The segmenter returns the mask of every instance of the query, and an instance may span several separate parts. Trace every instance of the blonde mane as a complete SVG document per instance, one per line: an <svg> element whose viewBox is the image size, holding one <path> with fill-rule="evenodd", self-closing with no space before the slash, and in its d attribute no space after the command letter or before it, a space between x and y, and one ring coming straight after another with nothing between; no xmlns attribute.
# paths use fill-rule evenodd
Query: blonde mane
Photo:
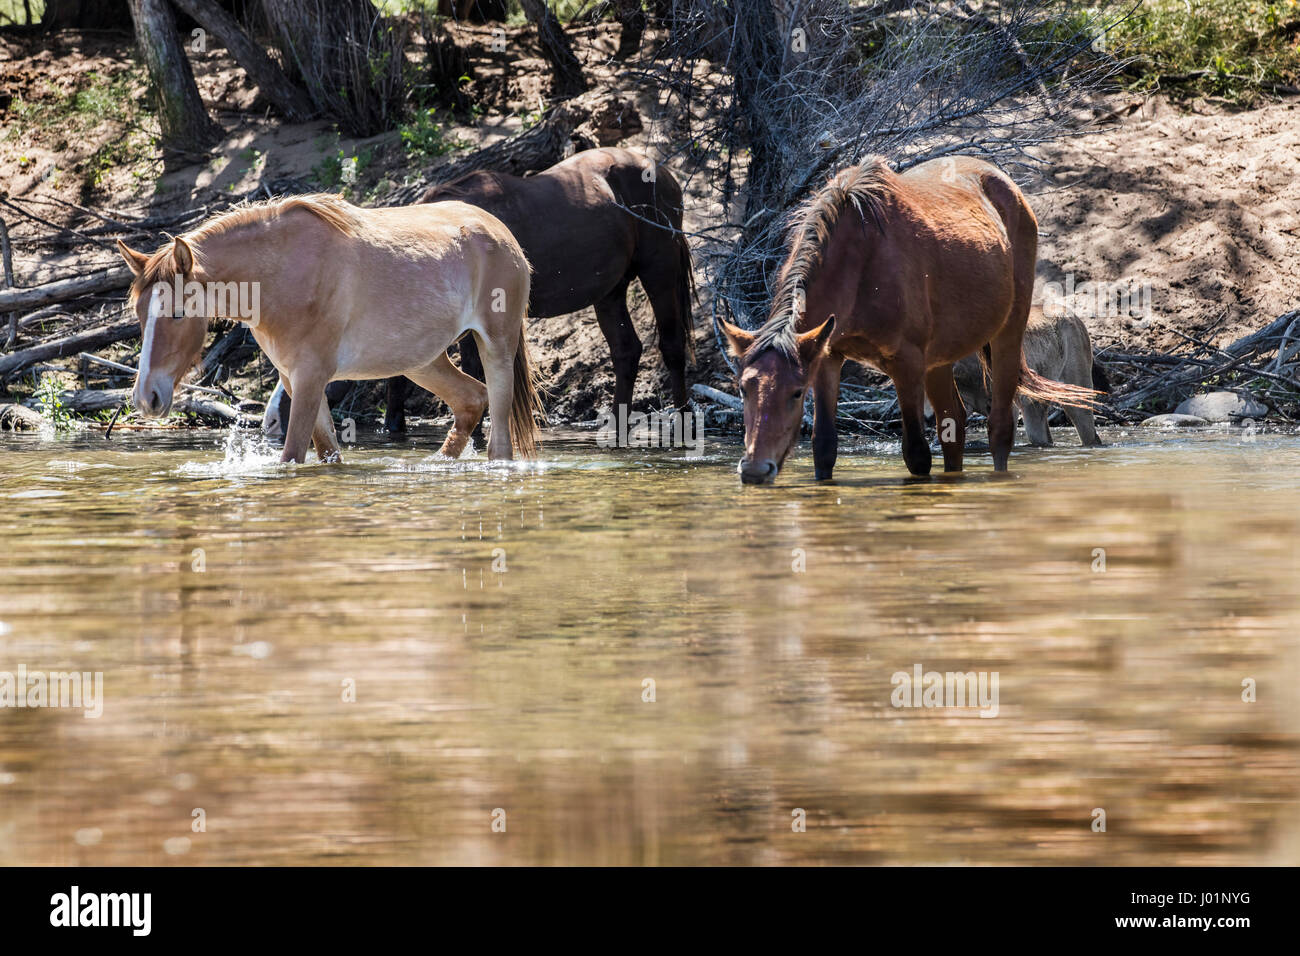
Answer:
<svg viewBox="0 0 1300 956"><path fill-rule="evenodd" d="M194 247L205 239L225 234L242 227L275 219L300 208L311 213L344 235L355 235L357 224L354 207L339 195L318 193L239 204L227 211L206 221L181 237ZM176 273L173 256L174 240L165 244L149 256L145 268L132 284L129 301L133 305L143 290L158 282L170 282Z"/></svg>
<svg viewBox="0 0 1300 956"><path fill-rule="evenodd" d="M799 207L792 218L790 233L790 251L782 268L768 319L757 333L748 354L755 356L770 348L777 348L793 358L798 354L795 344L796 324L801 313L796 307L796 296L812 278L821 263L826 244L844 209L851 205L866 222L867 218L883 233L884 229L884 199L894 187L897 177L882 157L874 156L866 159L862 164L845 168L833 176L825 186Z"/></svg>

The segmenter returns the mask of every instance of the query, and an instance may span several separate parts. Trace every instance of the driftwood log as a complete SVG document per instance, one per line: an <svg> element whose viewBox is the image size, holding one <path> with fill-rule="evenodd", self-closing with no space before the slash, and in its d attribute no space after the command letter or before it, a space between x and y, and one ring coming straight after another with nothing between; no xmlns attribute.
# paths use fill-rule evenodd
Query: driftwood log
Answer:
<svg viewBox="0 0 1300 956"><path fill-rule="evenodd" d="M60 280L29 288L17 288L0 291L0 312L22 311L28 309L38 308L88 295L125 288L130 285L132 274L125 266L108 268L86 275Z"/></svg>
<svg viewBox="0 0 1300 956"><path fill-rule="evenodd" d="M0 357L0 382L33 365L53 359L66 357L135 337L139 335L139 325L134 317L126 320L85 329L53 341L44 343Z"/></svg>

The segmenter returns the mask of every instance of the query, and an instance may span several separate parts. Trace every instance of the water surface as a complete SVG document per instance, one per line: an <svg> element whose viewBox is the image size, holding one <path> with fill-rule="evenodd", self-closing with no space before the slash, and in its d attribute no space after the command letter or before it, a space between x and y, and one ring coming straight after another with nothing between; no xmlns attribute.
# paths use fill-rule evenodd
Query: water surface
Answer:
<svg viewBox="0 0 1300 956"><path fill-rule="evenodd" d="M1296 436L1110 431L1106 449L1016 450L1010 480L992 476L987 453L973 453L964 477L908 480L895 445L848 444L832 484L814 484L806 442L775 488L741 488L734 473L737 447L711 442L703 459L667 450L603 450L582 435L547 442L541 463L516 467L439 460L433 433L399 446L366 436L342 466L280 467L273 453L215 432L0 437L0 670L103 672L103 716L68 708L0 709L0 862L8 864L494 863L595 864L1199 864L1300 863L1300 597L1300 439ZM893 674L923 671L999 674L997 717L969 708L892 706Z"/></svg>

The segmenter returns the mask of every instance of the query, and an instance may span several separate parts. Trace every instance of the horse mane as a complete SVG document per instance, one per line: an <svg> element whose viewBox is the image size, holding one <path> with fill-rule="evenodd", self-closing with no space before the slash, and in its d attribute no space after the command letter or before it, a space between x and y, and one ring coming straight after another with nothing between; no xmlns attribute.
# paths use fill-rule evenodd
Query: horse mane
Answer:
<svg viewBox="0 0 1300 956"><path fill-rule="evenodd" d="M205 239L222 235L244 226L276 219L298 208L311 213L343 235L354 235L358 225L353 206L337 194L316 193L238 204L222 214L208 220L181 237L193 245ZM157 282L170 282L174 276L173 239L149 256L145 268L132 285L130 297L132 304L142 291Z"/></svg>
<svg viewBox="0 0 1300 956"><path fill-rule="evenodd" d="M768 320L758 331L748 353L755 356L768 349L778 349L791 358L797 358L796 325L800 314L795 307L796 293L810 281L821 264L826 243L846 207L851 206L866 220L868 216L880 231L884 232L884 200L895 187L897 177L882 156L871 156L858 165L845 168L832 176L825 186L802 204L792 216L789 234L790 251L780 273Z"/></svg>

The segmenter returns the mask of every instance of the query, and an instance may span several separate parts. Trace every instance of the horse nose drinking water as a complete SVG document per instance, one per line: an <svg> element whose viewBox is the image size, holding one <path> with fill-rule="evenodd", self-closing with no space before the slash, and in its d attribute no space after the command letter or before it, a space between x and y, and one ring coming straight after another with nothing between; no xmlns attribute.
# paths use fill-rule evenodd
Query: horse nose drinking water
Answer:
<svg viewBox="0 0 1300 956"><path fill-rule="evenodd" d="M232 316L248 321L255 339L279 372L292 401L281 460L302 462L311 439L321 460L337 460L340 453L323 391L333 379L371 379L405 375L446 401L455 417L441 452L458 457L486 407L492 419L487 455L495 460L534 454L540 402L523 336L530 287L529 265L516 240L499 220L476 207L457 202L382 209L358 208L335 196L314 195L243 206L215 218L147 255L119 243L119 250L135 275L129 298L142 326L143 342L134 398L138 408L150 418L167 414L177 382L199 356L210 316L214 300L251 287L256 314ZM446 348L466 334L474 335L483 358L487 386L460 372L447 357Z"/></svg>
<svg viewBox="0 0 1300 956"><path fill-rule="evenodd" d="M928 394L939 426L946 471L962 470L966 414L954 384L953 363L982 349L992 374L989 432L995 470L1006 470L1014 434L1011 405L1016 395L1068 405L1092 402L1091 390L1048 380L1027 368L1021 346L1033 289L1037 240L1037 221L1017 186L994 165L971 158L945 158L924 163L900 175L877 157L839 172L795 213L787 257L780 271L768 321L756 332L721 323L733 353L738 357L738 384L744 400L745 454L738 467L743 483L772 483L798 438L805 391L811 387L815 401L813 448L816 479L830 479L837 456L836 412L842 365L849 358L885 371L895 384L903 425L903 456L911 474L928 475L932 457L924 432L923 400Z"/></svg>

